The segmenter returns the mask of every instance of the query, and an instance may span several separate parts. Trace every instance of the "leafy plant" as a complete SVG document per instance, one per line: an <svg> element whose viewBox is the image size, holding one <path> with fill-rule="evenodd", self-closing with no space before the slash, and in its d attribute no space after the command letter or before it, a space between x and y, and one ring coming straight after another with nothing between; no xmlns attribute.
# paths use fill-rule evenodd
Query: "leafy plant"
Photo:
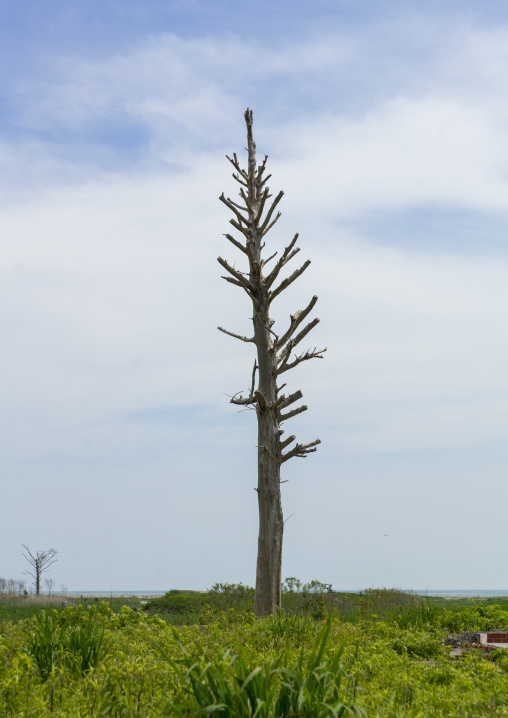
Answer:
<svg viewBox="0 0 508 718"><path fill-rule="evenodd" d="M278 616L269 616L261 625L261 630L277 642L278 641L289 639L299 644L315 632L315 622L308 618L303 616L292 616L287 614L282 610Z"/></svg>
<svg viewBox="0 0 508 718"><path fill-rule="evenodd" d="M324 659L325 648L330 634L331 621L329 619L325 624L314 643L310 657L304 661L304 650L300 651L299 658L294 667L283 667L282 672L283 676L281 689L276 704L275 716L297 716L313 718L324 718L330 716L341 716L345 714L361 716L365 715L364 711L356 706L345 703L342 689L343 667L341 660L345 644L344 640L330 661Z"/></svg>
<svg viewBox="0 0 508 718"><path fill-rule="evenodd" d="M476 605L461 611L444 611L439 622L442 627L450 632L457 632L473 630L480 631L487 631L505 626L508 627L508 612L495 605L486 606L480 605Z"/></svg>
<svg viewBox="0 0 508 718"><path fill-rule="evenodd" d="M412 630L405 630L392 640L391 644L393 649L399 654L406 655L413 658L430 659L436 658L443 653L443 645L442 641L438 635L423 631L414 629Z"/></svg>
<svg viewBox="0 0 508 718"><path fill-rule="evenodd" d="M35 664L39 674L43 680L47 679L56 666L68 668L76 673L84 674L91 668L96 666L102 658L107 649L103 628L99 625L99 617L93 615L83 616L83 612L75 611L66 615L62 623L62 616L55 610L48 607L41 611L33 611L32 630L29 635L26 650Z"/></svg>
<svg viewBox="0 0 508 718"><path fill-rule="evenodd" d="M344 702L341 690L343 671L341 660L344 644L338 649L330 662L323 658L330 631L330 624L326 623L315 641L309 658L305 660L303 648L295 662L288 649L278 659L266 661L261 665L249 661L226 648L214 659L209 660L205 649L198 660L183 646L175 630L174 637L184 656L176 661L161 648L161 653L176 672L183 686L194 699L197 709L205 715L236 718L264 718L298 716L313 718L344 715L346 711L351 715L363 715L363 711ZM176 703L171 706L175 714L186 715Z"/></svg>

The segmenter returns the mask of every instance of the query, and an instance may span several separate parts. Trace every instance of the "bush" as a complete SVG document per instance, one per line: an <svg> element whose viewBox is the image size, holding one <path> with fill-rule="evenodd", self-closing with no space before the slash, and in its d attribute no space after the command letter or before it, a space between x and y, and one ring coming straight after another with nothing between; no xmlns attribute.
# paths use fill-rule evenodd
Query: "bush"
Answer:
<svg viewBox="0 0 508 718"><path fill-rule="evenodd" d="M203 596L207 594L191 593L175 590L171 590L161 597L156 598L151 601L145 606L145 610L160 613L183 614L198 614L202 609L205 603Z"/></svg>
<svg viewBox="0 0 508 718"><path fill-rule="evenodd" d="M401 633L391 641L391 646L397 653L414 658L427 659L434 659L443 654L443 644L440 637L431 633L425 631L411 630L401 631Z"/></svg>
<svg viewBox="0 0 508 718"><path fill-rule="evenodd" d="M231 607L237 610L243 610L254 611L254 598L255 592L254 588L245 585L241 583L236 584L224 583L216 583L211 588L207 595L206 599L209 604L217 608L228 611Z"/></svg>
<svg viewBox="0 0 508 718"><path fill-rule="evenodd" d="M485 631L502 628L508 630L508 611L502 610L499 606L493 605L487 606L477 605L470 608L459 611L446 611L439 617L439 625L451 633L456 633L466 631Z"/></svg>

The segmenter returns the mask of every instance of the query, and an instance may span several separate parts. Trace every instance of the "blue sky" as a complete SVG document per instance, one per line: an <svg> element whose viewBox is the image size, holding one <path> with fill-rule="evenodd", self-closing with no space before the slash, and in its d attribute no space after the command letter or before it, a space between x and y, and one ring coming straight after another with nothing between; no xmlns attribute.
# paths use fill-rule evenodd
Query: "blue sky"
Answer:
<svg viewBox="0 0 508 718"><path fill-rule="evenodd" d="M291 389L301 388L310 411L293 420L291 430L302 440L323 439L318 452L304 461L284 464L283 506L286 517L283 575L322 580L344 589L386 586L421 589L500 588L496 569L504 561L505 541L500 507L507 501L508 140L508 12L501 2L299 2L34 2L0 5L0 323L3 340L0 414L3 499L0 576L17 577L24 569L20 544L60 551L51 577L74 590L205 588L217 581L254 583L257 530L255 420L251 412L238 413L226 396L248 386L253 358L251 348L219 333L217 325L248 333L250 309L244 296L221 280L217 255L241 262L224 240L230 218L217 196L236 192L225 155L245 148L244 109L251 106L259 154L269 153L272 190L285 189L282 218L271 234L274 251L300 231L301 257L313 260L308 272L273 306L279 327L315 293L320 324L313 333L312 345L329 347L324 361L306 364L290 374Z"/></svg>

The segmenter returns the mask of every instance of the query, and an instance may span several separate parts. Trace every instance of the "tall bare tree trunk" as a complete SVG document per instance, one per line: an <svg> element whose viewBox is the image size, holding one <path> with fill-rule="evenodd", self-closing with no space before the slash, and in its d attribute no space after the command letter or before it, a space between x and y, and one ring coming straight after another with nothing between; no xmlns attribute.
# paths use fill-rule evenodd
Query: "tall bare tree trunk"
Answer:
<svg viewBox="0 0 508 718"><path fill-rule="evenodd" d="M314 307L318 297L313 297L306 309L290 316L290 325L281 338L273 330L274 321L270 316L271 302L306 270L310 263L309 259L274 289L272 287L281 270L300 251L296 246L297 234L267 275L263 273L264 266L276 256L277 252L267 259L262 259L263 238L280 217L280 212L272 219L275 210L283 195L280 191L263 217L265 205L270 196L266 183L271 175L263 178L268 156L256 167L256 147L252 133L253 111L247 110L245 114L248 143L248 171L241 169L236 154L229 160L237 171L232 176L241 184L240 195L244 203L243 207L221 194L220 200L236 215L230 222L243 236L244 243L227 234L226 238L245 254L249 263L249 273L240 272L219 256L218 260L231 276L225 276L226 281L243 288L252 300L254 334L250 339L219 327L220 331L243 341L255 343L257 351L249 397L235 395L230 401L235 404L253 406L257 412L258 430L258 487L259 525L255 604L256 615L275 614L281 605L281 574L283 530L284 526L280 490L280 465L294 456L305 458L307 454L316 450L319 439L304 445L298 444L283 455L283 450L296 439L293 435L281 442L281 423L308 409L305 405L283 414L282 410L302 397L300 390L288 396L280 392L286 385L277 386L278 376L310 358L321 358L325 349L307 351L290 361L292 350L320 320L314 319L294 337L296 330ZM257 371L259 384L255 389Z"/></svg>

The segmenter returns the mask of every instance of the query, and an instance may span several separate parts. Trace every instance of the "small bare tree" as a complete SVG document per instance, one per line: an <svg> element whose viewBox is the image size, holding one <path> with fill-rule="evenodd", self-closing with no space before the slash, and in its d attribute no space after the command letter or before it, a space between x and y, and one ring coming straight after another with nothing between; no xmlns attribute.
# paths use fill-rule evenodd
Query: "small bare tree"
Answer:
<svg viewBox="0 0 508 718"><path fill-rule="evenodd" d="M25 544L23 547L26 550L27 554L23 553L23 555L31 567L26 573L34 578L34 586L36 591L36 595L40 595L41 580L42 574L49 569L50 566L57 561L56 557L57 551L53 548L46 551L38 551L34 556Z"/></svg>
<svg viewBox="0 0 508 718"><path fill-rule="evenodd" d="M229 234L224 235L248 260L248 272L242 272L219 256L218 262L228 273L225 280L243 289L252 301L254 335L249 338L219 327L220 331L242 341L255 344L257 356L254 362L250 389L246 398L239 393L231 397L231 403L255 409L258 423L258 488L259 528L256 578L255 609L257 615L275 614L281 605L281 573L283 529L284 525L280 489L280 466L293 457L306 458L307 454L315 451L320 439L304 444L296 443L292 449L287 449L295 440L294 434L281 441L282 424L307 409L306 404L287 411L288 407L303 397L301 390L290 394L281 393L286 384L278 385L279 377L306 360L323 357L324 349L319 350L315 348L293 356L293 350L320 321L316 317L300 329L317 302L317 296L313 297L307 306L291 315L289 325L281 335L275 333L270 312L272 302L300 276L310 264L310 259L275 286L276 281L282 269L299 251L296 234L269 272L265 273L265 266L276 257L277 251L266 259L261 257L265 244L263 239L280 217L280 212L274 213L284 193L280 191L272 202L267 182L271 175L264 177L267 155L257 167L255 144L252 131L253 117L252 111L248 109L244 114L247 127L248 155L248 169L242 169L236 154L228 158L235 170L233 177L240 185L240 196L243 204L238 204L222 194L220 199L235 215L229 222L241 235L240 241Z"/></svg>

